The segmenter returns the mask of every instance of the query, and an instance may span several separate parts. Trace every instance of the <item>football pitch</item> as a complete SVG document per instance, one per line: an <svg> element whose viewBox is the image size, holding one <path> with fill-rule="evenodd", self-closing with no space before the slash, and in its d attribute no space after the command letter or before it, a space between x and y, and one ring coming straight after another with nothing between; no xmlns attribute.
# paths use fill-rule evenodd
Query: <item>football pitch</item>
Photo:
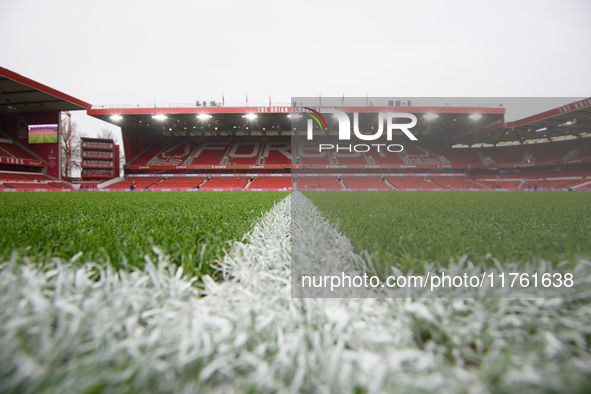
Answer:
<svg viewBox="0 0 591 394"><path fill-rule="evenodd" d="M54 256L68 260L79 253L78 263L95 262L104 265L108 263L117 268L143 267L146 255L154 260L157 256L153 248L158 248L186 272L197 277L217 274L210 267L211 261L221 257L223 249L228 247L233 241L241 238L261 215L288 194L283 192L249 193L185 193L181 192L151 193L80 193L4 193L0 195L0 260L6 261L14 254L33 262L40 263L49 262Z"/></svg>
<svg viewBox="0 0 591 394"><path fill-rule="evenodd" d="M495 259L503 263L523 263L543 259L556 265L566 260L591 259L591 193L564 193L546 192L524 193L484 192L357 192L308 192L304 193L336 227L350 239L357 252L370 251L379 274L388 275L391 264L406 273L411 270L421 273L425 262L433 262L445 266L452 260L457 262L464 255L476 264L490 262Z"/></svg>
<svg viewBox="0 0 591 394"><path fill-rule="evenodd" d="M58 141L58 134L56 133L40 133L38 134L29 134L28 139L28 143L31 144L55 143L59 142Z"/></svg>
<svg viewBox="0 0 591 394"><path fill-rule="evenodd" d="M292 246L294 234L301 230L314 239L331 226L349 238L356 252L368 251L384 272L391 263L403 271L419 270L426 261L444 265L465 255L476 263L497 259L500 264L539 261L590 266L590 198L588 193L414 192L248 192L119 192L31 193L0 193L0 390L19 392L471 392L587 392L591 379L591 305L586 298L372 298L333 299L291 298ZM325 227L310 219L299 229L292 219L314 211L323 218Z"/></svg>

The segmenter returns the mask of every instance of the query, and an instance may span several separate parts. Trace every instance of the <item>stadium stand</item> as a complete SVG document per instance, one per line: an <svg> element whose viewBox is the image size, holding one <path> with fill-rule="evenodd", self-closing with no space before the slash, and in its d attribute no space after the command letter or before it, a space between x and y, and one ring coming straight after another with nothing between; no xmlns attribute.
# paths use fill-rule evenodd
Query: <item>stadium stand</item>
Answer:
<svg viewBox="0 0 591 394"><path fill-rule="evenodd" d="M537 184L537 188L568 188L580 182L580 180L561 180L557 181L539 180L530 180L522 184L521 189L524 190L528 189L529 187L534 188Z"/></svg>
<svg viewBox="0 0 591 394"><path fill-rule="evenodd" d="M190 142L181 142L179 143L170 143L162 150L156 155L149 160L146 164L152 166L181 165L188 158L194 148Z"/></svg>
<svg viewBox="0 0 591 394"><path fill-rule="evenodd" d="M8 143L0 142L0 156L19 158L20 159L39 160L31 154L22 149L18 146L14 144Z"/></svg>
<svg viewBox="0 0 591 394"><path fill-rule="evenodd" d="M521 163L524 159L524 156L526 152L526 148L522 146L509 146L500 148L496 147L488 148L478 148L482 156L486 158L490 158L497 166L517 163Z"/></svg>
<svg viewBox="0 0 591 394"><path fill-rule="evenodd" d="M57 182L51 181L53 182L47 182L47 185L56 189L63 189L61 190L68 189L72 189L72 187L71 186L61 182Z"/></svg>
<svg viewBox="0 0 591 394"><path fill-rule="evenodd" d="M193 156L187 160L187 165L217 165L221 162L225 155L225 147L223 150L205 149L201 150L201 152L197 151L199 154L198 156Z"/></svg>
<svg viewBox="0 0 591 394"><path fill-rule="evenodd" d="M343 165L365 165L369 164L366 159L364 155L360 153L355 154L343 154L335 155L336 161L337 159L338 164Z"/></svg>
<svg viewBox="0 0 591 394"><path fill-rule="evenodd" d="M381 150L381 154L376 152L374 152L369 155L372 159L377 165L387 165L391 164L400 165L406 164L402 158L399 153L390 152Z"/></svg>
<svg viewBox="0 0 591 394"><path fill-rule="evenodd" d="M228 164L244 164L255 165L258 163L259 153L260 155L261 144L252 142L254 143L238 143L231 147L230 153L234 152L233 154L228 156ZM235 155L247 155L251 157L241 157Z"/></svg>
<svg viewBox="0 0 591 394"><path fill-rule="evenodd" d="M205 190L212 189L244 189L249 180L247 177L213 177L207 180L200 188Z"/></svg>
<svg viewBox="0 0 591 394"><path fill-rule="evenodd" d="M203 182L206 178L198 177L171 177L164 179L158 183L157 183L149 188L153 190L164 189L194 189Z"/></svg>
<svg viewBox="0 0 591 394"><path fill-rule="evenodd" d="M342 180L345 185L348 189L391 189L391 187L384 182L378 177L343 177Z"/></svg>
<svg viewBox="0 0 591 394"><path fill-rule="evenodd" d="M397 189L407 189L428 190L441 189L441 187L425 179L417 177L388 177L387 179L389 183L393 185Z"/></svg>
<svg viewBox="0 0 591 394"><path fill-rule="evenodd" d="M151 145L129 164L135 166L147 166L151 167L185 165L209 166L226 165L262 165L282 165L287 166L291 165L291 159L277 149L285 147L289 154L289 142L283 142L278 145L272 142L232 142L215 140L211 142L201 142L185 140L171 142L161 139ZM269 149L267 157L263 157L267 144L276 149ZM330 164L325 159L322 164Z"/></svg>
<svg viewBox="0 0 591 394"><path fill-rule="evenodd" d="M52 179L42 174L23 174L24 177L35 181L51 181Z"/></svg>
<svg viewBox="0 0 591 394"><path fill-rule="evenodd" d="M306 177L299 177L301 178L296 178L296 186L297 190L311 190L320 189L320 185L318 182L318 178Z"/></svg>
<svg viewBox="0 0 591 394"><path fill-rule="evenodd" d="M274 150L272 150L271 152L270 150L268 157L265 158L264 164L271 165L291 165L291 160L282 153L278 151Z"/></svg>
<svg viewBox="0 0 591 394"><path fill-rule="evenodd" d="M509 180L518 179L543 179L551 175L554 172L551 170L547 170L543 171L537 170L525 169L521 171L516 170L509 172L499 172L497 176L498 179L505 179Z"/></svg>
<svg viewBox="0 0 591 394"><path fill-rule="evenodd" d="M257 177L249 184L248 189L291 189L292 185L291 178L289 177Z"/></svg>
<svg viewBox="0 0 591 394"><path fill-rule="evenodd" d="M135 185L135 189L147 189L151 186L159 182L164 179L161 177L150 177L148 178L135 178L121 181L113 184L108 187L110 189L129 189L132 184Z"/></svg>
<svg viewBox="0 0 591 394"><path fill-rule="evenodd" d="M569 167L562 169L560 168L556 170L553 174L549 176L549 178L570 177L578 177L583 178L591 176L591 169L587 170L583 170L574 168L567 168Z"/></svg>
<svg viewBox="0 0 591 394"><path fill-rule="evenodd" d="M1 172L3 173L0 173L0 181L4 182L7 181L11 181L24 182L31 181L31 179L22 174L5 172Z"/></svg>
<svg viewBox="0 0 591 394"><path fill-rule="evenodd" d="M497 186L502 189L516 189L521 183L521 181L506 181L498 180L494 181L478 180L478 182L487 187L492 189L496 189L498 187Z"/></svg>
<svg viewBox="0 0 591 394"><path fill-rule="evenodd" d="M529 153L532 157L530 161L535 162L553 161L564 160L564 157L568 155L570 159L578 158L582 156L581 153L585 150L579 150L581 147L581 142L577 141L565 141L561 142L558 142L530 145Z"/></svg>
<svg viewBox="0 0 591 394"><path fill-rule="evenodd" d="M161 141L156 141L151 145L142 153L136 158L131 161L130 164L137 165L146 165L148 161L158 154L164 147L168 145L163 146Z"/></svg>
<svg viewBox="0 0 591 394"><path fill-rule="evenodd" d="M483 164L482 160L478 154L477 149L464 148L456 149L448 149L439 144L433 144L430 149L439 159L443 163L450 163L454 165L460 165L479 164Z"/></svg>
<svg viewBox="0 0 591 394"><path fill-rule="evenodd" d="M438 157L433 154L428 147L422 145L418 143L408 143L404 145L404 150L400 154L406 164L425 165L437 165L442 164Z"/></svg>
<svg viewBox="0 0 591 394"><path fill-rule="evenodd" d="M306 165L330 165L334 163L331 163L328 155L326 155L322 157L301 157L301 164L305 166Z"/></svg>
<svg viewBox="0 0 591 394"><path fill-rule="evenodd" d="M0 172L0 185L4 185L4 189L8 188L13 189L24 189L28 190L41 189L71 189L70 185L66 183L55 181L51 178L42 174L30 173L20 173Z"/></svg>
<svg viewBox="0 0 591 394"><path fill-rule="evenodd" d="M318 180L321 189L343 189L343 185L335 178L327 177L319 177Z"/></svg>
<svg viewBox="0 0 591 394"><path fill-rule="evenodd" d="M468 179L464 179L455 177L430 177L432 183L441 187L441 188L454 189L480 189L485 187L476 183Z"/></svg>
<svg viewBox="0 0 591 394"><path fill-rule="evenodd" d="M42 183L20 182L5 182L4 185L16 189L47 189L51 187L46 183Z"/></svg>

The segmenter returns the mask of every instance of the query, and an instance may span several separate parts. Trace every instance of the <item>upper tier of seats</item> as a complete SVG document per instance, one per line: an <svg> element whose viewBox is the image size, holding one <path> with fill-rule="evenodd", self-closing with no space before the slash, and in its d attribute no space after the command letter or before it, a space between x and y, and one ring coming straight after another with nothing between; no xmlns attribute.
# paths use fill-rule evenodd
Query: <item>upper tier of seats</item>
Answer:
<svg viewBox="0 0 591 394"><path fill-rule="evenodd" d="M285 149L290 143L263 142L226 142L220 141L206 142L194 140L160 140L155 142L131 161L130 166L168 166L191 165L233 165L237 164L248 165L257 165L262 162L268 165L291 165L291 158L284 153L291 155L290 151Z"/></svg>
<svg viewBox="0 0 591 394"><path fill-rule="evenodd" d="M0 156L15 158L22 159L35 160L39 159L35 157L15 144L0 142Z"/></svg>
<svg viewBox="0 0 591 394"><path fill-rule="evenodd" d="M292 155L290 140L286 138L281 142L268 142L264 140L244 141L158 140L132 160L131 166L179 166L202 165L206 166L229 165L292 165L292 156L295 163L307 166L333 166L338 165L364 168L369 165L419 166L444 167L450 165L456 167L470 166L505 167L542 165L567 160L591 160L591 138L547 143L499 147L453 149L434 141L408 141L400 144L405 148L400 152L389 152L383 146L378 153L375 148L365 153L341 151L337 153L326 151L318 152L318 148L308 143L298 144Z"/></svg>

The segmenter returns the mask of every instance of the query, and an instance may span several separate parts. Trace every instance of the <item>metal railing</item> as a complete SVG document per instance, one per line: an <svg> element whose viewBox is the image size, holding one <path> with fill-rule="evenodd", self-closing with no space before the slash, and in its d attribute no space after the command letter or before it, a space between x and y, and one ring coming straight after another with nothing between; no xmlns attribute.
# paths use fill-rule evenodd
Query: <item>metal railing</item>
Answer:
<svg viewBox="0 0 591 394"><path fill-rule="evenodd" d="M504 108L504 103L452 102L454 100L433 102L406 100L392 100L384 99L374 100L370 98L368 101L364 100L349 100L345 99L344 101L332 99L315 100L305 101L295 100L296 106L327 106L336 107L340 106L363 107L449 107L476 108ZM290 107L294 104L290 102L273 102L271 106L268 102L227 102L223 104L220 102L207 102L207 105L203 105L201 101L199 106L196 101L192 103L168 103L146 104L117 104L95 105L91 107L92 110L103 109L131 109L135 108L142 109L150 108L159 109L182 108L201 108L234 107Z"/></svg>
<svg viewBox="0 0 591 394"><path fill-rule="evenodd" d="M160 109L175 108L206 108L229 107L288 107L292 104L288 102L275 102L271 105L267 102L249 102L248 104L245 102L227 102L223 104L220 102L207 102L207 106L202 104L196 106L197 102L191 103L170 103L148 104L118 104L94 105L90 108L94 110L99 109L124 109L143 108L141 109L150 108Z"/></svg>

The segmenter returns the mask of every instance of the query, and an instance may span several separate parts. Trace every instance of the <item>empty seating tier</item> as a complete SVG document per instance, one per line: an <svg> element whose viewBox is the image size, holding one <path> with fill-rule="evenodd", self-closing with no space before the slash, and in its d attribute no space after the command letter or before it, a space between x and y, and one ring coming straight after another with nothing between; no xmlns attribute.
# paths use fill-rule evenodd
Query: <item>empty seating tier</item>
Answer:
<svg viewBox="0 0 591 394"><path fill-rule="evenodd" d="M206 178L188 177L171 177L150 187L151 190L166 189L194 189L203 182Z"/></svg>
<svg viewBox="0 0 591 394"><path fill-rule="evenodd" d="M290 177L256 177L249 185L248 189L291 189L292 186Z"/></svg>
<svg viewBox="0 0 591 394"><path fill-rule="evenodd" d="M213 177L207 181L199 188L204 190L213 189L243 189L246 185L249 179L250 178L244 177Z"/></svg>
<svg viewBox="0 0 591 394"><path fill-rule="evenodd" d="M391 189L391 187L377 177L343 177L342 180L348 189Z"/></svg>

